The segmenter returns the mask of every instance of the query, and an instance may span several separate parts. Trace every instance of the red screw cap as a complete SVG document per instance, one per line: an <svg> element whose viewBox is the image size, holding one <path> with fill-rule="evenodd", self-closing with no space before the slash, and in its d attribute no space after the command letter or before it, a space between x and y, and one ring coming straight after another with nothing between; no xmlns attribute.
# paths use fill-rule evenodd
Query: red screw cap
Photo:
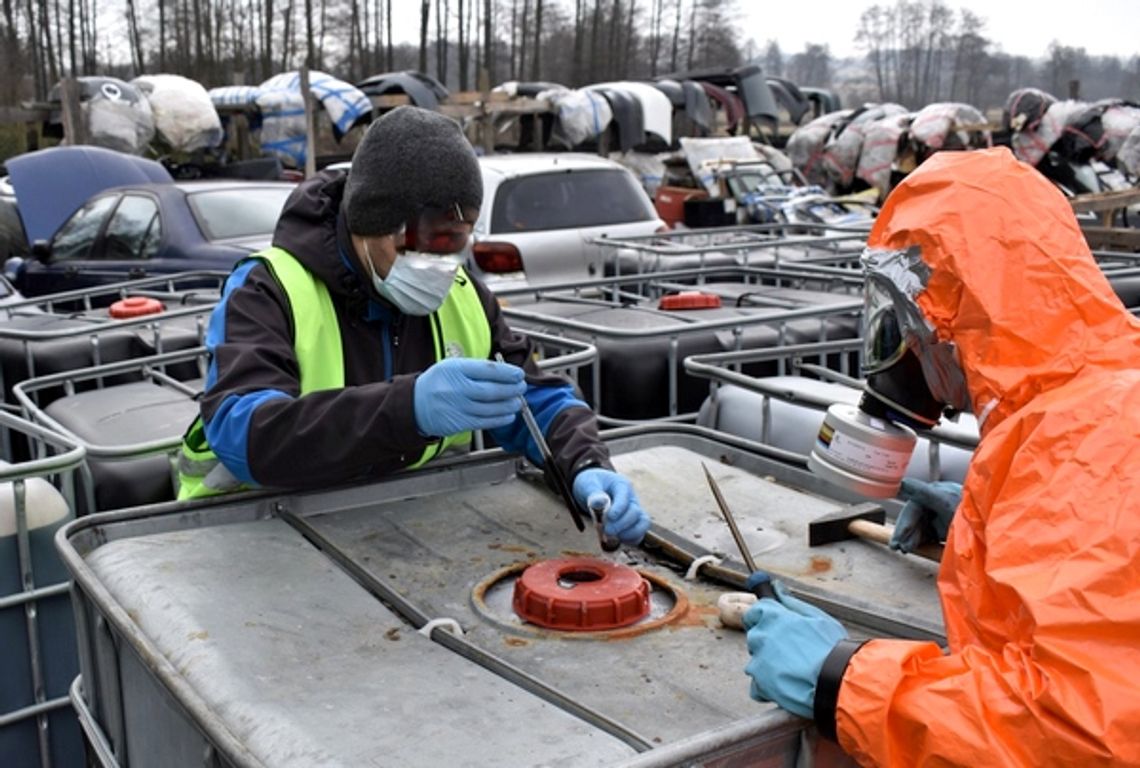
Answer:
<svg viewBox="0 0 1140 768"><path fill-rule="evenodd" d="M128 297L113 303L109 308L110 316L117 319L123 319L161 313L164 309L164 305L156 299L145 297Z"/></svg>
<svg viewBox="0 0 1140 768"><path fill-rule="evenodd" d="M619 628L633 624L647 615L650 607L648 582L632 568L603 560L581 557L547 560L529 566L516 581L513 596L513 604L516 614L525 621L548 628L571 631L595 631Z"/></svg>
<svg viewBox="0 0 1140 768"><path fill-rule="evenodd" d="M719 296L696 291L687 291L674 294L665 295L660 298L658 308L664 310L689 310L694 309L717 308L721 307L721 300Z"/></svg>

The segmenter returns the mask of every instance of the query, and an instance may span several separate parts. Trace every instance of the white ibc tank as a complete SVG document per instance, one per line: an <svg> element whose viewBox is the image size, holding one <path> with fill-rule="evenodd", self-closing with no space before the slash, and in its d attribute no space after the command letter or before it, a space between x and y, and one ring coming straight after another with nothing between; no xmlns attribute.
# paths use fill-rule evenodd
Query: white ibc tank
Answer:
<svg viewBox="0 0 1140 768"><path fill-rule="evenodd" d="M825 416L825 410L769 397L769 434L764 441L765 412L763 407L764 395L733 385L722 385L717 394L715 408L710 398L705 400L696 421L700 425L806 456L811 454ZM924 480L941 479L963 482L973 452L947 444L937 445L937 478L930 441L920 435L914 451L906 468L905 476ZM859 402L861 391L844 385L796 376L778 376L762 379L766 383L790 393L828 402L854 406ZM943 422L938 431L963 440L977 439L978 432L974 416L963 413L957 423Z"/></svg>

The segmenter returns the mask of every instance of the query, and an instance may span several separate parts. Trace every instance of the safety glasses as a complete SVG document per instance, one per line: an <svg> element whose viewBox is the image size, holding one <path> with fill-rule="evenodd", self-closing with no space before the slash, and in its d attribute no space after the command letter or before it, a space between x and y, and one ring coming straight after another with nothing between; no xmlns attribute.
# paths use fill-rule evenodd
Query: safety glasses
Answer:
<svg viewBox="0 0 1140 768"><path fill-rule="evenodd" d="M404 249L411 251L438 254L454 254L463 250L473 229L474 219L465 218L463 209L457 203L450 207L424 206L412 217L407 221L404 236Z"/></svg>

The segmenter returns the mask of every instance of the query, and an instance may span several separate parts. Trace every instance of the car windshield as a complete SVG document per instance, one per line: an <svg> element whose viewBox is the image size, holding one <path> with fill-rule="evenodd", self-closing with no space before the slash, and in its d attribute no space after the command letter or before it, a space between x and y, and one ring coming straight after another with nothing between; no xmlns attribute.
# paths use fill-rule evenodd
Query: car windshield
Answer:
<svg viewBox="0 0 1140 768"><path fill-rule="evenodd" d="M216 240L269 235L274 231L277 219L293 186L283 184L279 187L228 188L195 192L187 196L188 203L200 228L208 240Z"/></svg>
<svg viewBox="0 0 1140 768"><path fill-rule="evenodd" d="M591 227L650 220L655 216L652 205L631 174L619 169L593 169L580 171L547 173L518 177L504 181L497 191L491 218L491 233L501 233Z"/></svg>

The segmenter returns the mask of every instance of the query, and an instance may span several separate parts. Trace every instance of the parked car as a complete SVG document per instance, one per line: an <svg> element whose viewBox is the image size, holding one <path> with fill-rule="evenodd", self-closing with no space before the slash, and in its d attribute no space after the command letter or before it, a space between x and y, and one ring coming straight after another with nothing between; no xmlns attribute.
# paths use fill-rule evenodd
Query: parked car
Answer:
<svg viewBox="0 0 1140 768"><path fill-rule="evenodd" d="M486 281L492 289L590 279L603 274L604 248L590 242L591 238L651 235L666 228L637 178L621 164L596 156L569 152L480 156L484 185L484 199L466 256L467 266Z"/></svg>
<svg viewBox="0 0 1140 768"><path fill-rule="evenodd" d="M0 259L5 260L13 256L26 257L30 249L20 217L14 191L8 177L2 177L0 181L0 248L2 252Z"/></svg>
<svg viewBox="0 0 1140 768"><path fill-rule="evenodd" d="M285 182L221 181L174 182L162 167L153 162L92 147L69 147L35 153L8 161L10 176L26 241L31 243L30 254L8 253L4 272L20 292L30 297L133 279L196 270L229 270L242 256L269 245L277 217L294 185ZM46 154L70 149L67 154Z"/></svg>

